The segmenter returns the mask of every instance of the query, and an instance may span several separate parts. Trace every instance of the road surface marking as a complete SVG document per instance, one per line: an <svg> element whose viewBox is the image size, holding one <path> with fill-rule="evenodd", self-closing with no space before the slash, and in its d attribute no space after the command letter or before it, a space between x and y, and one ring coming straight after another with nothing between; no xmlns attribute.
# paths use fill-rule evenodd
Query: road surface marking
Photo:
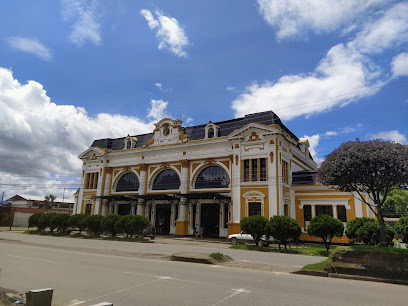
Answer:
<svg viewBox="0 0 408 306"><path fill-rule="evenodd" d="M207 284L207 283L195 281L189 280L187 280L176 278L171 277L167 276L159 276L147 274L132 272L123 272L126 274L130 274L146 276L151 277L158 278L162 280L175 280L179 281L192 283L199 284Z"/></svg>
<svg viewBox="0 0 408 306"><path fill-rule="evenodd" d="M251 293L251 291L243 288L238 288L240 289L230 289L234 292L232 294L228 296L214 304L210 305L213 306L214 306L223 302L227 300L240 293L247 293L247 294Z"/></svg>
<svg viewBox="0 0 408 306"><path fill-rule="evenodd" d="M9 257L13 257L17 258L26 259L40 261L50 263L52 263L52 261L50 261L39 259L28 257L19 256L13 255L8 255Z"/></svg>
<svg viewBox="0 0 408 306"><path fill-rule="evenodd" d="M83 303L86 301L72 300L71 300L68 305L69 306L78 305Z"/></svg>

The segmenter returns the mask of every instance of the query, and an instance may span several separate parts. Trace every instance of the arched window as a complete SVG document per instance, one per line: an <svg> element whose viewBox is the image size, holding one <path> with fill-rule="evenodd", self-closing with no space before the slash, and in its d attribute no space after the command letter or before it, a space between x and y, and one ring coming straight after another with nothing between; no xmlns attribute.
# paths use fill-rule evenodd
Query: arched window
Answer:
<svg viewBox="0 0 408 306"><path fill-rule="evenodd" d="M134 173L130 172L129 172L125 174L119 179L116 189L117 192L130 191L137 191L139 187L139 182L138 178Z"/></svg>
<svg viewBox="0 0 408 306"><path fill-rule="evenodd" d="M214 128L209 128L208 131L208 138L214 138L215 137L214 132Z"/></svg>
<svg viewBox="0 0 408 306"><path fill-rule="evenodd" d="M220 167L218 166L209 166L200 172L196 179L195 186L196 189L213 188L228 188L229 184L230 183L228 174Z"/></svg>
<svg viewBox="0 0 408 306"><path fill-rule="evenodd" d="M175 171L170 169L166 169L159 173L155 179L153 183L152 190L170 190L179 189L180 185L180 181L179 177Z"/></svg>
<svg viewBox="0 0 408 306"><path fill-rule="evenodd" d="M131 140L128 140L126 144L126 149L130 149L131 147Z"/></svg>

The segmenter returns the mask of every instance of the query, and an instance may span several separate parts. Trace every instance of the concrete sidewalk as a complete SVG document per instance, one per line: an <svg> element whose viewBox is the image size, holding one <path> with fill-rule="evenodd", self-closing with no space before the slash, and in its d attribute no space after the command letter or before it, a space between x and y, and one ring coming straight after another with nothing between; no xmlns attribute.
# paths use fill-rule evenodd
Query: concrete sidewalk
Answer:
<svg viewBox="0 0 408 306"><path fill-rule="evenodd" d="M322 261L324 257L261 252L242 250L229 249L230 243L210 242L195 241L190 238L184 238L183 243L174 243L174 238L165 239L161 238L157 239L154 243L142 243L119 241L113 241L86 239L81 239L62 237L44 236L23 234L18 232L0 232L0 239L11 240L16 243L36 245L40 247L45 247L66 249L69 248L75 251L75 249L90 252L117 254L129 254L125 256L133 254L137 257L153 256L158 258L163 257L167 257L175 253L184 252L209 253L209 254L218 252L231 257L236 261L251 262L256 263L285 266L300 267L305 265Z"/></svg>

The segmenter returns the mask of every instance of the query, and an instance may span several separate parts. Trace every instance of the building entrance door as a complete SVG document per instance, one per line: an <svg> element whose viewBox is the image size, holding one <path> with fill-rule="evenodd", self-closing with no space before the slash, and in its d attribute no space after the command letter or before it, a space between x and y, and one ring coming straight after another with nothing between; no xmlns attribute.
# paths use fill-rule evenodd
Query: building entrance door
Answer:
<svg viewBox="0 0 408 306"><path fill-rule="evenodd" d="M123 215L121 216L125 215L130 214L131 210L131 204L119 204L118 211L118 215Z"/></svg>
<svg viewBox="0 0 408 306"><path fill-rule="evenodd" d="M165 235L169 234L170 230L171 207L171 205L169 204L158 204L157 203L156 208L155 228L157 234Z"/></svg>
<svg viewBox="0 0 408 306"><path fill-rule="evenodd" d="M205 237L218 238L219 236L220 213L220 205L217 203L210 203L208 204L201 204L201 225L203 229L203 234Z"/></svg>

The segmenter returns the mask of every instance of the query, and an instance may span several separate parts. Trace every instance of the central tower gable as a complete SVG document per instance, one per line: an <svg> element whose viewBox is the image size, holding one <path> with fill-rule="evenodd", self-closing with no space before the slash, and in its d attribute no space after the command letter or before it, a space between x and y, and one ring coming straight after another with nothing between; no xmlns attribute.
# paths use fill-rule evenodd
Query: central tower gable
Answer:
<svg viewBox="0 0 408 306"><path fill-rule="evenodd" d="M153 141L153 145L161 145L181 143L187 141L187 137L184 133L184 129L183 129L181 120L176 120L169 118L164 118L154 125L156 126L154 132Z"/></svg>

